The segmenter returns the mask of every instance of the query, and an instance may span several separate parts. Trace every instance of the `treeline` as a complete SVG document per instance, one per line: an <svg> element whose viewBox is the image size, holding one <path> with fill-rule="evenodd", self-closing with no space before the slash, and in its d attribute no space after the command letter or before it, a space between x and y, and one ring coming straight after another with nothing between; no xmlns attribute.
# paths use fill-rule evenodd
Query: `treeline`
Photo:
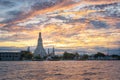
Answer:
<svg viewBox="0 0 120 80"><path fill-rule="evenodd" d="M63 56L58 56L58 60L120 60L120 55L105 55L104 53L98 52L95 54L90 55L86 54L81 55L77 53L72 53L64 52Z"/></svg>
<svg viewBox="0 0 120 80"><path fill-rule="evenodd" d="M97 52L96 54L89 55L87 54L80 55L80 54L76 52L77 53L70 53L66 51L62 54L64 55L57 55L51 56L47 56L43 58L42 58L39 56L33 56L33 54L31 52L26 51L22 52L21 60L22 59L23 60L36 60L34 61L38 60L36 61L47 60L51 60L55 61L64 60L120 60L120 55L114 55L116 54L112 55L107 55L101 52Z"/></svg>

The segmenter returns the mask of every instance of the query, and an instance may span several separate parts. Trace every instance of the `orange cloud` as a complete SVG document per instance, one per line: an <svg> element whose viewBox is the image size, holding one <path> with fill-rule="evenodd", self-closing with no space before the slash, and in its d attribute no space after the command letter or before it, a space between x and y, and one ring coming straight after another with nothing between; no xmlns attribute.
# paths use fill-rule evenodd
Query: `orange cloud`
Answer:
<svg viewBox="0 0 120 80"><path fill-rule="evenodd" d="M89 22L92 20L102 21L108 24L113 27L117 22L118 24L120 20L119 18L107 17L102 17L98 15L94 16L96 15L89 16L89 14L97 12L101 12L97 10L89 10L70 11L70 9L72 9L76 6L86 3L87 4L93 5L102 4L107 4L116 2L120 2L117 0L109 0L111 1L103 0L85 0L77 3L73 3L69 1L71 0L65 0L58 5L57 5L47 8L43 10L34 11L27 15L27 17L18 20L12 23L12 25L7 27L11 31L9 35L12 36L10 35L20 34L20 32L26 35L19 36L15 37L19 39L20 38L19 42L9 41L4 42L0 43L0 46L6 45L7 46L15 46L19 47L30 46L36 46L37 42L38 34L40 32L42 32L43 42L44 40L44 46L49 46L53 45L58 48L62 47L65 48L71 48L84 47L93 48L97 46L100 46L108 48L117 48L120 46L117 44L113 44L114 42L118 42L119 40L118 36L119 37L120 36L119 31L120 33L119 29L109 28L111 29L97 29L93 28L94 26ZM38 15L46 16L49 18L53 17L53 18L58 15L66 17L66 16L75 15L70 19L67 20L72 20L79 19L85 17L85 19L83 22L79 22L75 21L73 23L71 22L55 22L43 25L44 22L40 24L34 25L28 24L32 26L32 28L26 28L29 26L21 26L17 25L17 24L26 22L30 20L35 17L40 16ZM4 26L8 24L0 24L0 26ZM2 35L2 36L6 36L7 35ZM26 39L21 39L21 38L25 38ZM52 19L48 20L51 21L51 20ZM57 20L56 18L55 20ZM2 38L1 36L0 37Z"/></svg>
<svg viewBox="0 0 120 80"><path fill-rule="evenodd" d="M85 3L97 5L100 4L108 4L113 3L120 2L119 0L108 0L110 1L106 0L84 0Z"/></svg>

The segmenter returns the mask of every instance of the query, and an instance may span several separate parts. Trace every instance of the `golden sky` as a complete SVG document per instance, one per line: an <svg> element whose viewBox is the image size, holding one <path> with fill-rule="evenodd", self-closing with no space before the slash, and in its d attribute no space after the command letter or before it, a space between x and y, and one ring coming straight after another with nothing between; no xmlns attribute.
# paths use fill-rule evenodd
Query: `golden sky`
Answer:
<svg viewBox="0 0 120 80"><path fill-rule="evenodd" d="M86 50L98 51L98 49L103 50L103 51L108 48L112 50L115 50L120 48L120 37L119 39L120 33L120 1L118 0L66 0L23 0L25 1L19 0L1 0L0 3L0 12L1 10L0 17L0 50L1 50L6 47L25 47L30 46L34 47L37 45L38 33L42 31L42 36L44 43L43 43L45 48L51 47L54 46L58 49L65 50L71 50L75 51Z"/></svg>

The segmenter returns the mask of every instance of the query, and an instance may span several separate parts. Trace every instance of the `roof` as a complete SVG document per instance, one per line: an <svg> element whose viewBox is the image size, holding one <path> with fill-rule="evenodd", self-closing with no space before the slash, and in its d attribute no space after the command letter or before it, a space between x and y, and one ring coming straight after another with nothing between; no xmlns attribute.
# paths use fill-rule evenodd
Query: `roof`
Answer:
<svg viewBox="0 0 120 80"><path fill-rule="evenodd" d="M5 53L10 54L18 54L22 52L0 52L0 54L7 54Z"/></svg>

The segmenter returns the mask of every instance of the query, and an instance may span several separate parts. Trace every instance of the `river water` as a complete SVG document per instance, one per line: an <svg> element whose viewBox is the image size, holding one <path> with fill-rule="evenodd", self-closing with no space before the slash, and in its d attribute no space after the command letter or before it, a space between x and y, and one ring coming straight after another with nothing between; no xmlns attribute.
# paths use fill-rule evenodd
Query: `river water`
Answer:
<svg viewBox="0 0 120 80"><path fill-rule="evenodd" d="M120 61L11 61L9 62L5 61L1 61L0 64L0 80L120 80Z"/></svg>

